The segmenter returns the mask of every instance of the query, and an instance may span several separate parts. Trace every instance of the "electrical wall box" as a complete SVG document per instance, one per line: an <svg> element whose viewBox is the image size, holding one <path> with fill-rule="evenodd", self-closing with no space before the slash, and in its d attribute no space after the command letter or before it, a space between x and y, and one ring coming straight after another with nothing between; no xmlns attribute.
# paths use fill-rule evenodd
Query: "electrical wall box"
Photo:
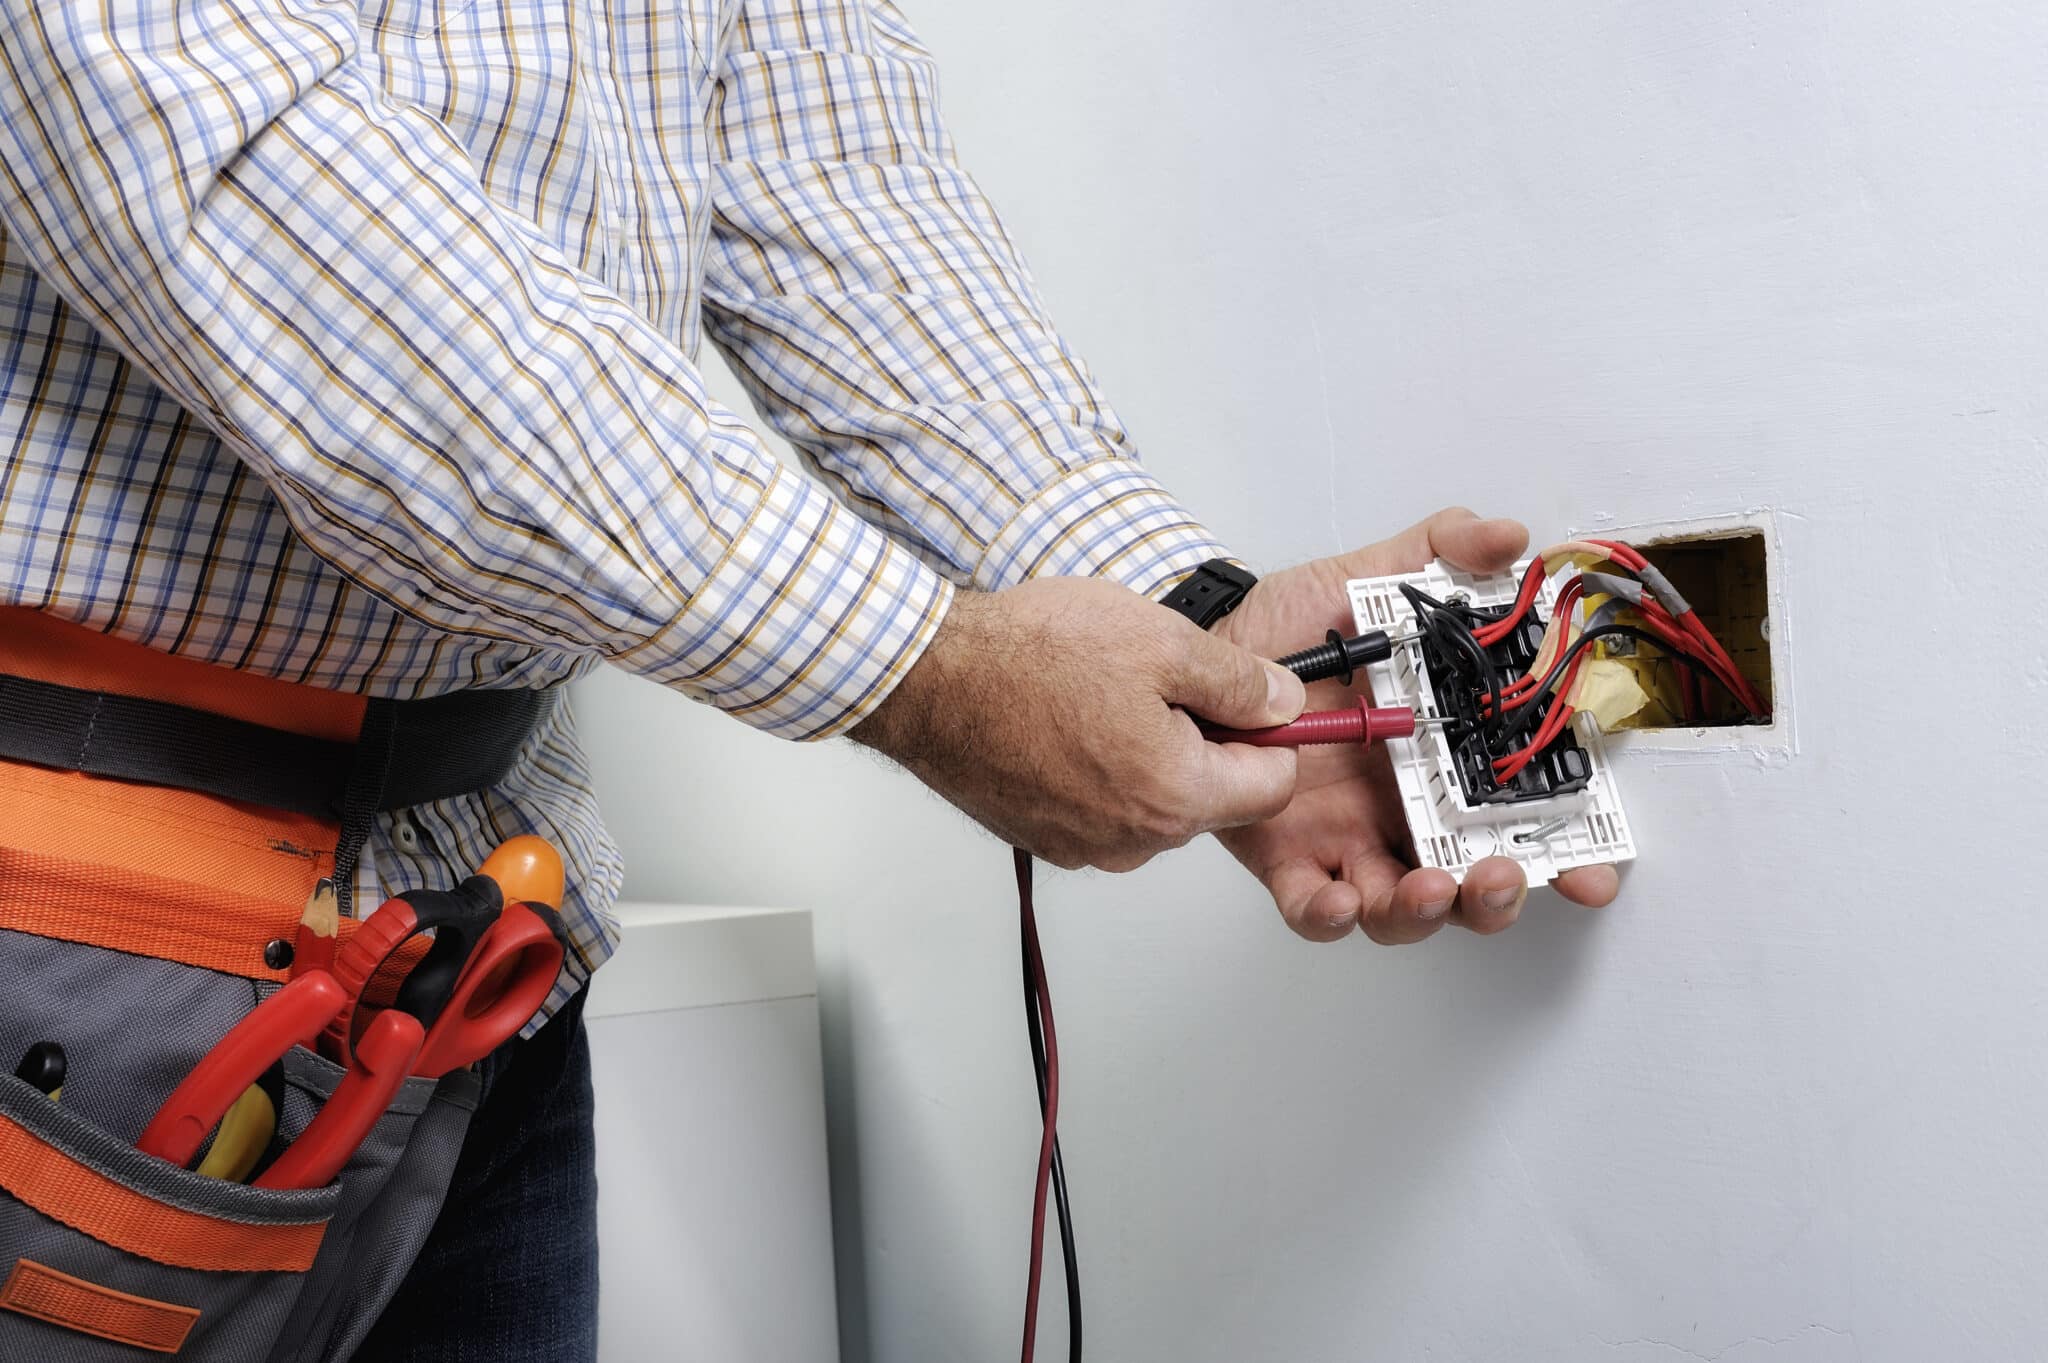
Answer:
<svg viewBox="0 0 2048 1363"><path fill-rule="evenodd" d="M1785 526L1776 512L1760 509L1654 522L1607 523L1569 531L1567 538L1594 536L1620 539L1632 545L1658 566L1695 606L1703 623L1726 647L1737 666L1770 705L1770 721L1763 725L1726 719L1695 727L1641 717L1625 721L1609 732L1610 752L1626 765L1654 754L1661 765L1725 762L1734 759L1781 766L1797 755L1790 617L1785 587Z"/></svg>
<svg viewBox="0 0 2048 1363"><path fill-rule="evenodd" d="M1444 728L1419 729L1413 737L1386 741L1420 866L1441 868L1461 881L1471 865L1497 855L1519 862L1532 885L1547 883L1571 868L1633 860L1636 848L1598 725L1587 715L1574 716L1551 770L1531 774L1508 793L1476 798L1484 786L1470 769L1474 755L1457 749ZM1383 630L1398 637L1419 632L1415 611L1400 589L1407 584L1440 600L1462 595L1479 608L1511 605L1529 564L1525 561L1501 576L1475 577L1438 564L1416 574L1351 581L1347 586L1357 632ZM1421 640L1398 645L1388 660L1371 665L1370 678L1376 705L1414 707L1424 718L1448 715ZM1553 615L1561 579L1547 579L1535 609L1546 621Z"/></svg>

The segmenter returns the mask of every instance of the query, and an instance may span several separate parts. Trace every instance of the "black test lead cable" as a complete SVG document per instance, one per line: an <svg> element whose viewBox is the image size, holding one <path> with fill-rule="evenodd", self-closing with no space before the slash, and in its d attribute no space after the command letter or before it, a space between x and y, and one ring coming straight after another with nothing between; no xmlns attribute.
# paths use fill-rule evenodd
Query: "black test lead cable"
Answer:
<svg viewBox="0 0 2048 1363"><path fill-rule="evenodd" d="M1028 1029L1042 1122L1046 1120L1049 1093L1057 1093L1057 1061L1048 1057L1046 1034L1051 1022L1049 999L1031 895L1032 867L1030 855L1019 848L1013 850L1019 897L1022 971ZM1055 1129L1049 1133L1051 1142L1050 1180L1056 1209L1066 1287L1070 1363L1080 1363L1082 1356L1082 1311L1073 1229L1063 1159ZM1041 1189L1034 1215L1031 1289L1027 1292L1024 1363L1030 1363L1035 1339L1038 1265L1043 1232ZM1041 1027L1041 1006L1046 1026Z"/></svg>
<svg viewBox="0 0 2048 1363"><path fill-rule="evenodd" d="M1049 993L1042 984L1043 968L1031 898L1031 858L1023 850L1013 849L1019 895L1022 978L1029 1040L1042 1123L1048 1106L1048 1061L1044 1029L1041 1024L1041 997L1047 998L1045 1011L1049 1015ZM1382 630L1348 638L1332 628L1324 644L1277 660L1307 683L1336 677L1349 686L1355 670L1390 656L1394 641ZM1062 1150L1055 1129L1051 1138L1050 1181L1061 1244L1069 1331L1069 1363L1081 1363L1083 1355L1083 1319L1074 1231ZM1036 1290L1027 1294L1026 1363L1035 1340ZM1042 1223L1034 1225L1034 1242L1042 1233Z"/></svg>

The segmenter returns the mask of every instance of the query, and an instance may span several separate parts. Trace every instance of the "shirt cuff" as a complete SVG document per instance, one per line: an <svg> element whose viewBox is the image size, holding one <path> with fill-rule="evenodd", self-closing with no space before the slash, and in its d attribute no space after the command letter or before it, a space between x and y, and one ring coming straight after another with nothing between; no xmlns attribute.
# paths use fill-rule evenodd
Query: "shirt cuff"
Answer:
<svg viewBox="0 0 2048 1363"><path fill-rule="evenodd" d="M992 591L1038 577L1090 576L1117 582L1154 599L1209 559L1232 557L1219 541L1132 459L1114 459L1087 464L1041 490L992 540L973 576L974 587Z"/></svg>
<svg viewBox="0 0 2048 1363"><path fill-rule="evenodd" d="M927 648L951 602L953 589L940 575L799 473L780 467L750 520L678 618L652 638L616 658L617 663L727 711L762 730L799 741L829 737L850 727L878 706Z"/></svg>

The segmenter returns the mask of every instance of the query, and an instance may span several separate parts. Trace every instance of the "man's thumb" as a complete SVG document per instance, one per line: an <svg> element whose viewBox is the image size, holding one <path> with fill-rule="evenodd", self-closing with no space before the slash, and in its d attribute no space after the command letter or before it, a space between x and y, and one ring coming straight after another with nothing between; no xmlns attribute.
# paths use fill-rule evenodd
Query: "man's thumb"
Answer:
<svg viewBox="0 0 2048 1363"><path fill-rule="evenodd" d="M1287 670L1205 632L1189 630L1178 665L1169 678L1166 699L1215 724L1235 728L1257 728L1288 723L1302 712L1306 700L1302 682Z"/></svg>

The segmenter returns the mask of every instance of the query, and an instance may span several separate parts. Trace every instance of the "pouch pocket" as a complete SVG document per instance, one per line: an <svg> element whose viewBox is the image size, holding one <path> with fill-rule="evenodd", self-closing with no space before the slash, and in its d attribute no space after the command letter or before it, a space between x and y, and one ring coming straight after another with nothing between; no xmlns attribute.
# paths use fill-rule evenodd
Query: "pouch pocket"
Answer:
<svg viewBox="0 0 2048 1363"><path fill-rule="evenodd" d="M0 1358L56 1363L129 1363L158 1354L199 1363L244 1363L270 1354L321 1250L341 1189L267 1190L203 1177L145 1154L10 1075L0 1074Z"/></svg>
<svg viewBox="0 0 2048 1363"><path fill-rule="evenodd" d="M63 1363L146 1358L168 1344L199 1363L319 1363L348 1356L393 1295L437 1217L481 1088L471 1072L408 1079L331 1186L317 1191L267 1190L211 1179L141 1154L131 1143L163 1098L265 991L248 980L143 956L0 929L0 979L14 982L0 997L0 1056L15 1057L36 1038L59 1038L73 1064L60 1105L0 1069L0 1360ZM343 1076L342 1067L302 1047L284 1055L285 1091L277 1136L284 1145L300 1136ZM288 1241L290 1267L246 1269L210 1246L256 1243L271 1264Z"/></svg>
<svg viewBox="0 0 2048 1363"><path fill-rule="evenodd" d="M410 1077L338 1176L336 1203L326 1240L286 1323L275 1363L317 1363L350 1357L396 1291L439 1215L481 1088L476 1075L460 1069L438 1079ZM287 1090L280 1128L286 1138L297 1138L344 1075L341 1066L303 1048L294 1048L284 1059Z"/></svg>

